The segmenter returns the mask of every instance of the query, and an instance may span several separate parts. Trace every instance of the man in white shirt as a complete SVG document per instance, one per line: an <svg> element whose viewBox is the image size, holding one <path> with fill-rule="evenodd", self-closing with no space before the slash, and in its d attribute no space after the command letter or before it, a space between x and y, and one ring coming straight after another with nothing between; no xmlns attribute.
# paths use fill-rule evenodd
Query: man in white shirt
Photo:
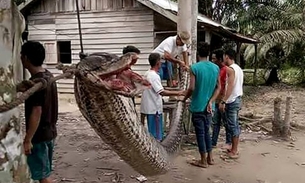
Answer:
<svg viewBox="0 0 305 183"><path fill-rule="evenodd" d="M161 66L161 55L157 53L151 53L149 56L149 61L151 68L145 73L144 77L150 82L152 87L149 89L144 90L142 95L141 102L141 114L147 116L148 130L158 141L162 141L163 137L163 115L162 117L163 109L163 105L162 96L181 96L185 93L182 91L169 91L164 89L162 85L160 76L157 73Z"/></svg>
<svg viewBox="0 0 305 183"><path fill-rule="evenodd" d="M190 34L187 32L183 31L179 33L177 34L179 35L169 37L162 41L153 51L153 53L158 53L160 54L162 58L161 62L162 64L159 70L159 74L161 78L161 80L167 80L168 87L173 85L173 83L169 83L173 76L173 71L172 64L179 64L184 70L188 70L189 64L188 57L187 48L186 44L190 44ZM180 55L181 53L183 56L183 61L180 60L176 58L176 57Z"/></svg>
<svg viewBox="0 0 305 183"><path fill-rule="evenodd" d="M229 132L232 138L232 148L228 152L228 157L234 159L238 158L238 150L239 136L241 131L238 120L238 114L241 107L241 102L242 102L241 98L243 94L243 85L244 75L242 70L234 61L236 53L232 48L224 52L224 62L227 66L227 88L226 93L219 105L219 109L224 112L225 112L225 116L224 121L225 119L228 126Z"/></svg>

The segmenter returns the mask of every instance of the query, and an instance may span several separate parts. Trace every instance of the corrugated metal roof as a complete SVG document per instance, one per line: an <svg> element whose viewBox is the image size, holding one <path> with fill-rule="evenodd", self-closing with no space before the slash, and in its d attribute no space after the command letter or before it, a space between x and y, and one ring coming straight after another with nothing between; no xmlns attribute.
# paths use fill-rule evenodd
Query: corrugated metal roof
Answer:
<svg viewBox="0 0 305 183"><path fill-rule="evenodd" d="M178 11L178 5L177 3L170 0L143 0L145 1L149 1L169 11L171 11L177 13ZM206 16L199 13L198 14L197 19L199 20L197 21L206 24L208 24L212 26L219 27L221 27L227 30L234 31L234 29L227 27L207 17ZM141 0L139 0L137 1L141 2Z"/></svg>
<svg viewBox="0 0 305 183"><path fill-rule="evenodd" d="M210 27L211 31L216 33L220 33L220 37L221 36L233 39L240 41L244 43L258 43L259 41L255 39L241 35L235 32L237 31L233 29L223 25L199 13L197 17L198 23L205 27ZM177 3L170 0L137 0L137 1L150 8L168 18L175 22L177 22L178 5Z"/></svg>

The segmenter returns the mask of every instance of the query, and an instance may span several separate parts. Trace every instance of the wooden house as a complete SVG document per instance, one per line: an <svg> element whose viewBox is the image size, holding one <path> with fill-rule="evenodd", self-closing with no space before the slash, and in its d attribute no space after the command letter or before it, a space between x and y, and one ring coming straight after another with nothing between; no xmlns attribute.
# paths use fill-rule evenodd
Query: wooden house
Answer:
<svg viewBox="0 0 305 183"><path fill-rule="evenodd" d="M147 59L154 47L167 37L176 34L177 13L178 9L177 4L169 0L79 0L80 13L84 53L104 51L114 53L120 55L124 46L129 45L133 45L139 48L142 53L138 62L133 69L142 75L149 67ZM60 62L66 64L76 63L79 62L80 43L75 0L28 0L19 5L19 9L23 14L27 22L28 40L38 41L44 44L46 51L46 58L45 63L47 68L56 75L62 73L54 67ZM199 14L198 17L198 39L204 40L204 31L208 29L213 33L239 37L233 30ZM66 93L73 93L73 79L66 79L58 81L59 92ZM240 39L252 40L239 36Z"/></svg>

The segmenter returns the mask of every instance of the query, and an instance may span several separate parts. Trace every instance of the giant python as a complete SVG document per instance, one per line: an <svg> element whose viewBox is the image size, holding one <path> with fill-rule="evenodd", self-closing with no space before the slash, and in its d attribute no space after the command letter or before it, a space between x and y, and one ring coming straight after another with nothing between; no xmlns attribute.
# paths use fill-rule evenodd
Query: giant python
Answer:
<svg viewBox="0 0 305 183"><path fill-rule="evenodd" d="M152 176L166 173L170 168L172 159L179 148L182 138L183 131L182 119L184 108L184 104L178 101L171 123L170 131L166 137L161 143L156 141L149 133L141 123L134 107L131 97L136 95L149 85L143 86L146 80L130 70L130 65L134 57L135 53L129 53L119 57L113 54L101 52L99 53L93 53L82 58L76 67L79 72L75 76L74 86L76 102L82 114L102 140L107 144L127 163L135 170L141 174L147 176ZM185 72L181 74L180 83L181 89L185 89L187 84L188 74ZM128 83L129 87L124 88ZM122 88L117 86L122 84Z"/></svg>

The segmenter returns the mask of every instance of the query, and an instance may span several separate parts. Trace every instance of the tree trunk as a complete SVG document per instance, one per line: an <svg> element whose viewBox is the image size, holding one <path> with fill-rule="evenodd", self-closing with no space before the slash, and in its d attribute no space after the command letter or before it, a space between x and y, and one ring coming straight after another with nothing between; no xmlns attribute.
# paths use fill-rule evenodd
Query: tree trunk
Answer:
<svg viewBox="0 0 305 183"><path fill-rule="evenodd" d="M279 83L280 79L279 81L278 72L278 71L277 67L273 67L266 82L266 85L270 86L275 83Z"/></svg>
<svg viewBox="0 0 305 183"><path fill-rule="evenodd" d="M279 98L277 97L274 101L274 118L272 124L272 131L273 135L276 135L277 136L281 134L281 100L282 102L281 98Z"/></svg>
<svg viewBox="0 0 305 183"><path fill-rule="evenodd" d="M20 63L19 56L21 44L21 35L24 29L25 25L23 18L16 7L11 0L0 0L0 7L1 11L0 18L2 29L0 29L0 49L1 53L0 64L0 105L10 102L14 98L16 97L16 92L15 83L18 78L16 76L16 70L20 69L17 63ZM19 110L16 108L4 113L0 113L0 183L27 183L31 182L29 175L28 167L26 161L26 157L23 153L23 144L20 121Z"/></svg>
<svg viewBox="0 0 305 183"><path fill-rule="evenodd" d="M287 97L286 100L286 107L285 116L283 124L282 133L282 137L287 138L291 135L290 128L291 111L292 98L293 97Z"/></svg>

